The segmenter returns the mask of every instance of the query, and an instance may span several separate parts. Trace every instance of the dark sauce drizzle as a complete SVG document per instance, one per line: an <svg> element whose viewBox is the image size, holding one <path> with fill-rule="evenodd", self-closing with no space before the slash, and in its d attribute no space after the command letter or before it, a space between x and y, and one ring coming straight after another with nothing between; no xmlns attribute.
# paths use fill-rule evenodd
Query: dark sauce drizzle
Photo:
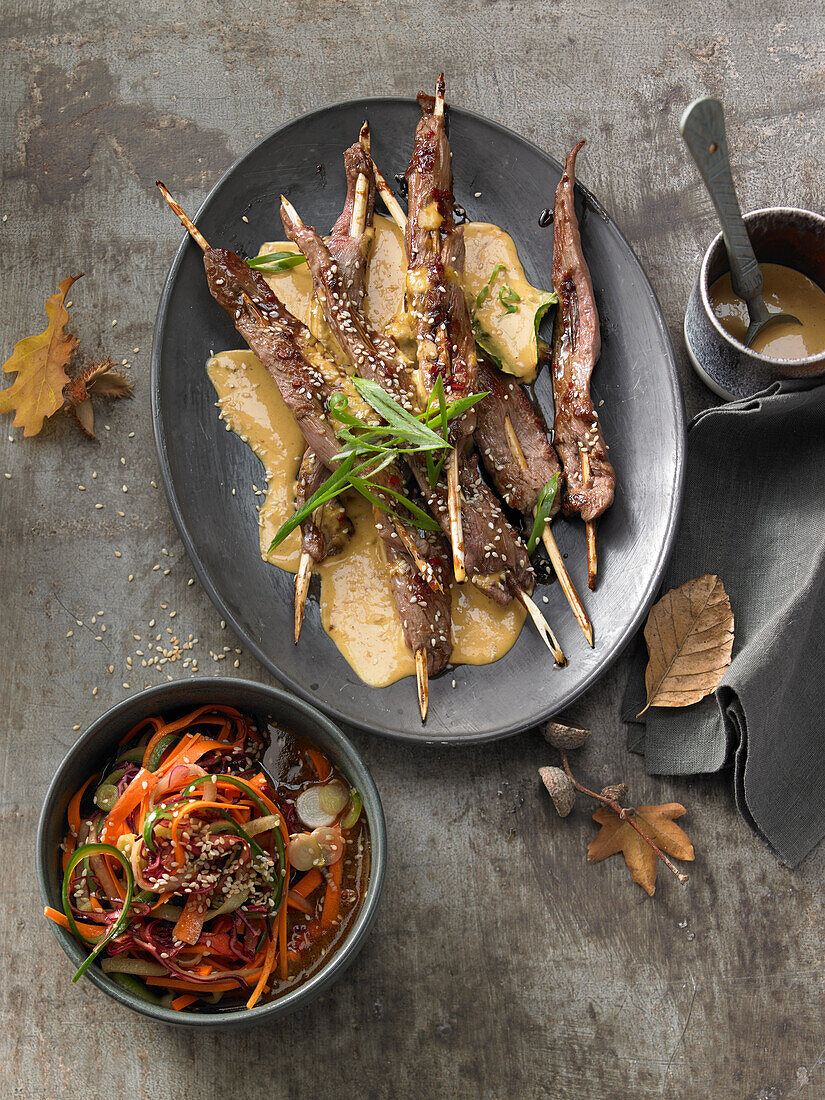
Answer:
<svg viewBox="0 0 825 1100"><path fill-rule="evenodd" d="M547 208L543 209L539 216L538 221L539 226L543 228L550 226L553 222L554 213L552 208Z"/></svg>

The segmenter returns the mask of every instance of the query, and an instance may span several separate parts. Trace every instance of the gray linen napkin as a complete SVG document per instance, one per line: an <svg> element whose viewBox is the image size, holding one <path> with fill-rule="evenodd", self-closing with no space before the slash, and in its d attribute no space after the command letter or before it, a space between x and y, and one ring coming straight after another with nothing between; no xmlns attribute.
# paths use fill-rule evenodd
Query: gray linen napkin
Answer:
<svg viewBox="0 0 825 1100"><path fill-rule="evenodd" d="M700 413L689 427L685 502L677 542L663 582L664 591L705 573L719 574L730 597L735 617L733 660L714 695L680 711L652 707L639 722L634 718L644 705L645 646L640 636L622 708L625 721L632 722L627 747L643 754L650 774L690 774L716 771L732 762L736 802L742 815L790 867L804 858L825 834L825 386L782 381L759 395Z"/></svg>

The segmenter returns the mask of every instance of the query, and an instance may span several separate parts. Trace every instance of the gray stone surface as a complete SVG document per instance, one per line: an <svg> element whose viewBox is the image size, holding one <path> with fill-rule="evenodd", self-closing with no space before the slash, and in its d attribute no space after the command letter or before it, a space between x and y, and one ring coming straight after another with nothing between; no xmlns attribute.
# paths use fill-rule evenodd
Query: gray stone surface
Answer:
<svg viewBox="0 0 825 1100"><path fill-rule="evenodd" d="M701 186L679 144L677 122L683 104L708 91L726 100L734 165L745 209L778 202L824 208L821 135L825 124L825 38L820 4L804 2L631 4L511 2L263 1L117 4L3 0L1 309L3 358L17 339L42 327L44 301L62 275L86 271L73 293L75 326L87 349L129 361L137 397L102 414L99 449L61 421L33 440L0 438L0 537L3 898L0 919L2 1096L479 1097L541 1096L590 1100L618 1097L775 1098L825 1094L825 1042L822 1031L822 848L792 874L737 819L727 778L654 781L626 751L617 709L627 667L623 661L574 710L598 731L579 764L594 785L625 778L638 802L682 799L698 856L685 890L663 874L652 902L631 882L619 860L588 867L585 846L596 830L582 808L562 823L538 783L536 768L553 758L537 734L459 752L399 746L356 734L383 793L389 822L391 865L382 911L370 942L349 974L317 1005L270 1028L228 1038L163 1031L70 980L70 968L42 918L33 872L33 837L45 785L76 731L112 701L167 674L127 668L150 619L196 639L201 670L265 676L236 646L190 573L157 482L148 404L148 355L157 294L178 237L152 186L161 175L190 208L253 138L306 110L358 94L411 94L445 67L453 100L509 125L559 157L579 135L591 140L580 174L631 238L660 297L679 353L689 413L711 400L689 372L679 338L682 314L699 255L715 230Z"/></svg>

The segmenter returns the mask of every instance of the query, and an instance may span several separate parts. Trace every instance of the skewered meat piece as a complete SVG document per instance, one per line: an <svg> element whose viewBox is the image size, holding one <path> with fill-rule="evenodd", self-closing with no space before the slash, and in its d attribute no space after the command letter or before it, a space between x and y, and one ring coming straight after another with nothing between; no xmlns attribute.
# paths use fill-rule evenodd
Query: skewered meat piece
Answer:
<svg viewBox="0 0 825 1100"><path fill-rule="evenodd" d="M274 295L263 278L231 251L211 248L203 256L210 290L276 382L286 404L294 414L311 449L327 468L334 468L340 444L325 412L325 404L333 394L342 392L339 368L324 349ZM426 648L428 669L432 675L444 668L451 654L450 631L440 624L450 622L449 587L442 593L432 592L433 602L440 596L430 624L419 617L420 593L417 585L410 588L410 604L415 603L413 618L400 608L402 627L406 618L405 638L411 639L411 649ZM402 554L401 541L394 525L385 516L381 522L381 536L394 554ZM399 492L404 492L404 481L395 467L389 467L375 479ZM424 558L430 569L435 574L434 562ZM411 529L407 532L415 539L416 532ZM398 582L393 592L401 590Z"/></svg>
<svg viewBox="0 0 825 1100"><path fill-rule="evenodd" d="M451 627L451 592L446 571L449 553L443 538L438 534L419 531L411 526L406 528L408 539L414 544L420 561L425 561L430 572L426 580L412 561L409 552L401 548L396 527L376 512L376 527L385 547L390 585L406 644L415 653L425 652L427 675L436 675L448 664L452 650ZM367 261L373 230L375 183L370 160L359 141L347 149L344 155L347 195L343 210L326 244L332 261L337 265L341 282L340 293L360 310L364 298ZM366 187L366 194L362 196L364 229L359 235L351 235L359 187ZM334 332L345 352L347 347Z"/></svg>
<svg viewBox="0 0 825 1100"><path fill-rule="evenodd" d="M415 132L413 151L406 175L408 190L408 218L406 232L408 271L406 282L407 307L412 319L417 341L418 365L425 393L430 393L437 376L441 376L448 401L476 392L477 360L469 313L460 280L465 260L463 227L455 225L451 155L443 111L444 77L439 77L437 98L419 97L422 115ZM473 409L452 427L451 441L456 443L472 434L475 418Z"/></svg>
<svg viewBox="0 0 825 1100"><path fill-rule="evenodd" d="M579 142L567 157L564 172L556 190L553 225L553 250L552 283L560 301L554 327L552 373L555 408L555 445L562 462L568 489L561 505L566 513L578 513L588 522L601 515L612 503L615 489L615 473L609 460L597 413L590 396L590 379L601 350L598 315L590 275L583 255L578 222L574 207L575 160L584 142ZM582 476L582 451L589 463L590 475L586 480Z"/></svg>
<svg viewBox="0 0 825 1100"><path fill-rule="evenodd" d="M418 530L408 530L421 557L428 562L436 579L441 587L435 590L427 583L406 552L402 550L393 530L385 519L377 518L376 527L384 542L390 585L399 616L406 645L415 653L422 651L426 653L428 675L432 676L442 671L449 661L452 651L451 624L451 593L449 571L449 553L444 539L440 534Z"/></svg>
<svg viewBox="0 0 825 1100"><path fill-rule="evenodd" d="M361 376L376 381L400 403L409 409L413 391L412 368L391 339L376 332L349 299L341 271L315 230L298 222L287 207L282 205L282 218L286 234L306 256L327 324ZM500 506L479 473L477 460L472 455L461 463L459 470L463 514L465 565L468 575L479 588L498 603L508 603L512 598L508 574L524 589L532 587L533 575L525 547L505 518ZM408 465L428 506L448 537L451 531L447 485L443 477L434 488L430 486L426 465L419 457L406 455Z"/></svg>
<svg viewBox="0 0 825 1100"><path fill-rule="evenodd" d="M326 503L301 525L302 549L317 563L323 561L326 557L340 553L352 532L352 526L342 505L336 499ZM300 509L315 493L329 476L330 472L311 449L307 447L302 460L296 484L296 508Z"/></svg>
<svg viewBox="0 0 825 1100"><path fill-rule="evenodd" d="M479 359L478 382L480 390L489 392L489 396L476 406L477 419L474 436L486 470L499 494L508 506L531 517L543 488L560 469L558 458L548 436L544 423L521 385L508 378L482 355ZM561 493L557 493L551 516L558 511Z"/></svg>
<svg viewBox="0 0 825 1100"><path fill-rule="evenodd" d="M369 252L374 234L373 217L375 194L375 183L369 156L357 141L344 152L344 162L347 185L346 200L341 214L335 224L327 241L328 248L341 269L347 291L353 302L360 306L365 296L365 282ZM359 234L352 236L352 221L358 190L358 178L364 176L366 188L364 229Z"/></svg>

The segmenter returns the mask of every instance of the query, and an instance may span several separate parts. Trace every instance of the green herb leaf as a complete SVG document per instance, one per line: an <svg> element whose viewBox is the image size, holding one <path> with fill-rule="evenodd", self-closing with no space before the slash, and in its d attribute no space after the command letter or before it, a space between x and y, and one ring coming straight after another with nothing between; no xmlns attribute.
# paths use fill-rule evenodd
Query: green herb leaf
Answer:
<svg viewBox="0 0 825 1100"><path fill-rule="evenodd" d="M275 273L295 267L306 262L306 258L300 253L295 253L287 251L280 251L268 254L261 254L246 261L250 268L268 273Z"/></svg>
<svg viewBox="0 0 825 1100"><path fill-rule="evenodd" d="M517 303L521 302L521 297L514 289L507 284L504 284L499 292L498 298L506 313L510 314L518 312L518 307Z"/></svg>
<svg viewBox="0 0 825 1100"><path fill-rule="evenodd" d="M540 494L536 507L534 524L527 545L527 553L532 553L535 548L549 518L557 495L559 479L559 475L557 472L545 485Z"/></svg>
<svg viewBox="0 0 825 1100"><path fill-rule="evenodd" d="M507 270L505 265L500 264L495 266L487 282L477 294L475 304L475 309L480 309L489 296L492 290L492 286L499 272Z"/></svg>

